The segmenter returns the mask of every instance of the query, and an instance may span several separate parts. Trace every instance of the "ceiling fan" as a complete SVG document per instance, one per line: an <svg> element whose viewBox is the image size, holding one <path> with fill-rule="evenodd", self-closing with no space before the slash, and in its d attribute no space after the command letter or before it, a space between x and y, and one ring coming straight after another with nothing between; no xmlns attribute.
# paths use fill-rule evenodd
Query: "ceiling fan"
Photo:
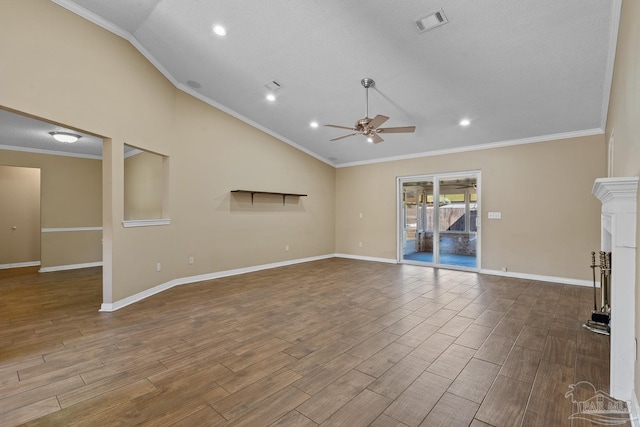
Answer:
<svg viewBox="0 0 640 427"><path fill-rule="evenodd" d="M376 84L373 79L365 78L360 81L365 90L366 108L365 117L357 121L354 127L348 127L329 124L324 125L324 126L355 131L353 133L329 140L334 141L357 135L364 135L369 142L378 143L385 141L378 135L385 133L411 133L415 131L415 126L394 127L384 128L378 128L390 118L382 115L377 115L373 118L368 118L368 89Z"/></svg>

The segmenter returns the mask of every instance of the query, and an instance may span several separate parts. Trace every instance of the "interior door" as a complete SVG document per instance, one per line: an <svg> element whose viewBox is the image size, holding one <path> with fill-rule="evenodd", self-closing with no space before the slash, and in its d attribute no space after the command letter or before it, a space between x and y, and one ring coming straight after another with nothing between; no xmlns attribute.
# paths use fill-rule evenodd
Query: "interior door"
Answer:
<svg viewBox="0 0 640 427"><path fill-rule="evenodd" d="M0 243L0 267L8 268L40 264L40 239L41 235L40 220L40 169L35 168L8 166L0 166Z"/></svg>

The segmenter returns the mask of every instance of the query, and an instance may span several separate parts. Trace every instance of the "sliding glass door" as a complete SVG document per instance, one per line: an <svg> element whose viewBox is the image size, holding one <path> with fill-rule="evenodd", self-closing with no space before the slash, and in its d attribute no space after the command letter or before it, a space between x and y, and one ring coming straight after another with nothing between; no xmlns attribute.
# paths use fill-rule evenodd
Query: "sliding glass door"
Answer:
<svg viewBox="0 0 640 427"><path fill-rule="evenodd" d="M479 266L479 221L478 217L480 172L467 172L452 174L438 174L398 178L398 231L398 262L423 264L477 270Z"/></svg>
<svg viewBox="0 0 640 427"><path fill-rule="evenodd" d="M439 264L460 267L477 268L477 182L474 177L466 178L449 178L439 180L439 228L438 244Z"/></svg>
<svg viewBox="0 0 640 427"><path fill-rule="evenodd" d="M402 228L401 232L402 238L401 246L403 255L410 259L418 260L428 262L433 262L433 246L432 237L434 228L433 191L434 186L433 181L418 181L403 183L401 208L402 214Z"/></svg>

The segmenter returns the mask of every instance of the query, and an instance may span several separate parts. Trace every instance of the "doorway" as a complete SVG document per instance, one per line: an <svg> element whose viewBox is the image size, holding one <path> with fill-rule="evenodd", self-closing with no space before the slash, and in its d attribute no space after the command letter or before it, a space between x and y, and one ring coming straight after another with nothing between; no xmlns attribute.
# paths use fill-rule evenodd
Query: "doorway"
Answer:
<svg viewBox="0 0 640 427"><path fill-rule="evenodd" d="M5 251L0 250L0 269L10 269L40 265L39 272L48 272L101 266L103 262L102 249L103 230L102 223L102 202L103 184L102 151L103 139L95 135L0 106L0 128L7 130L0 139L0 166L3 170L0 174L0 217L5 220L3 224L4 231L0 233L0 241L7 241ZM17 170L22 175L33 170L27 183L22 179L18 180ZM13 195L19 195L21 199L13 200L7 198ZM23 199L29 195L28 203Z"/></svg>
<svg viewBox="0 0 640 427"><path fill-rule="evenodd" d="M475 171L414 176L398 178L398 262L477 271L480 267L480 218L478 214L480 205L480 171Z"/></svg>

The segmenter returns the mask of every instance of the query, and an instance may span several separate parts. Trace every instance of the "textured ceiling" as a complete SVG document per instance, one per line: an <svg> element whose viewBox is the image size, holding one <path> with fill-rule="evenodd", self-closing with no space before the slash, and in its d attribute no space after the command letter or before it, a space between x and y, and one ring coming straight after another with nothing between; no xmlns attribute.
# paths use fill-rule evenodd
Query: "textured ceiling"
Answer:
<svg viewBox="0 0 640 427"><path fill-rule="evenodd" d="M268 0L206 0L53 0L59 4L128 39L178 87L330 163L342 165L415 155L420 153L458 151L476 147L552 139L556 137L601 133L605 124L620 4L619 0L481 0L408 0L401 2L377 0ZM416 125L415 134L387 134L383 143L370 145L361 135L332 142L328 141L351 132L321 126L312 130L310 121L350 126L365 115L365 92L359 81L366 77L376 80L376 87L369 91L369 117L381 114L391 117L384 127ZM420 34L411 21L442 8L449 23ZM281 84L275 103L266 102L266 83L275 80ZM224 39L212 33L212 24L224 25L229 33ZM465 128L458 125L460 118L469 118L472 124ZM198 82L195 89L186 82Z"/></svg>
<svg viewBox="0 0 640 427"><path fill-rule="evenodd" d="M34 152L100 159L102 155L102 139L98 137L79 131L0 109L0 149L24 150ZM68 132L82 136L79 140L72 144L55 141L49 132Z"/></svg>

